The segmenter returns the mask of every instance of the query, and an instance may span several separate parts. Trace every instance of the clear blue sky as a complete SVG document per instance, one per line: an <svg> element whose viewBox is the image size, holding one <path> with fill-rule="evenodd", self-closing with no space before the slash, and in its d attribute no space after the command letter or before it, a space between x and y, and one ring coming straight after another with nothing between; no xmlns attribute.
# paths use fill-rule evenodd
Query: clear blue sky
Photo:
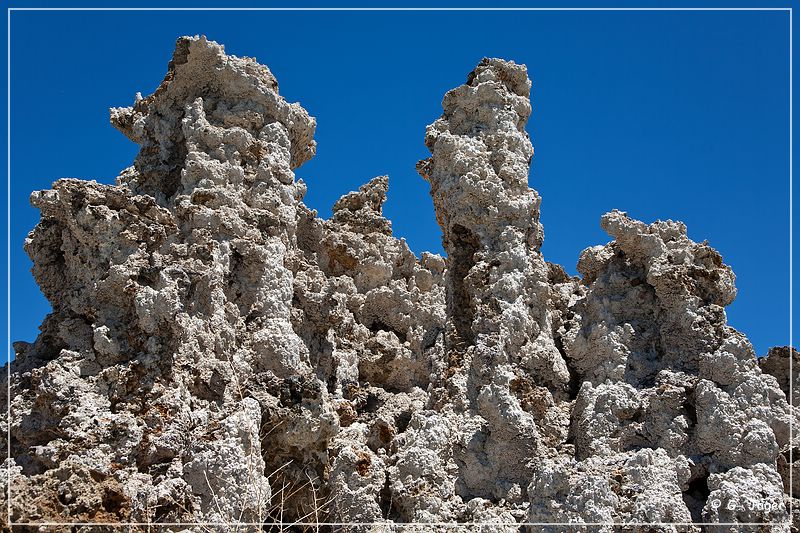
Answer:
<svg viewBox="0 0 800 533"><path fill-rule="evenodd" d="M300 102L318 121L318 156L295 172L310 186L305 202L326 218L334 201L378 174L390 175L389 199L385 209L397 236L405 237L414 251L443 251L427 185L415 172L415 163L428 155L423 143L424 128L440 115L442 94L460 83L483 56L502 57L526 64L533 81L533 114L528 126L536 150L529 184L543 196L544 256L573 273L581 249L609 241L599 227L600 215L616 207L643 221L670 218L685 221L694 240L708 239L735 271L740 296L728 310L729 322L750 337L760 355L773 345L788 344L789 42L787 12L183 12L13 12L11 22L11 340L34 341L39 323L50 308L33 281L21 244L40 216L28 203L30 191L47 188L58 177L78 177L108 183L135 158L137 148L108 123L108 107L131 105L135 93L150 94L162 79L177 36L202 34L225 45L228 53L255 57L274 71L285 99Z"/></svg>

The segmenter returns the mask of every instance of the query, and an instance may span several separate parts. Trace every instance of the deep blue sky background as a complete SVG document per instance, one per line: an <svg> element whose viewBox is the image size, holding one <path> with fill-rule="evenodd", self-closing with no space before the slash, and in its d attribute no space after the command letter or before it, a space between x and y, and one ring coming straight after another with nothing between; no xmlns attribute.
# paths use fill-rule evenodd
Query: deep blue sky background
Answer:
<svg viewBox="0 0 800 533"><path fill-rule="evenodd" d="M273 71L287 100L300 102L318 121L318 155L295 173L310 186L305 202L326 218L334 201L378 174L390 175L389 201L384 208L397 236L405 237L414 251L443 251L427 185L415 172L416 161L429 155L423 144L424 127L440 115L442 94L461 83L482 56L502 57L526 64L533 81L533 115L528 126L536 150L529 184L543 196L544 255L573 273L581 249L610 240L599 228L600 215L616 207L643 221L671 218L685 221L694 240L708 239L737 273L738 299L728 309L729 322L749 336L759 354L788 342L789 37L787 12L181 12L13 12L11 26L11 340L33 341L49 307L33 281L21 244L40 216L27 202L30 191L46 188L58 177L79 177L109 184L134 158L138 148L108 124L108 107L131 105L136 91L149 95L161 81L178 35L203 34L225 45L227 53L254 56Z"/></svg>

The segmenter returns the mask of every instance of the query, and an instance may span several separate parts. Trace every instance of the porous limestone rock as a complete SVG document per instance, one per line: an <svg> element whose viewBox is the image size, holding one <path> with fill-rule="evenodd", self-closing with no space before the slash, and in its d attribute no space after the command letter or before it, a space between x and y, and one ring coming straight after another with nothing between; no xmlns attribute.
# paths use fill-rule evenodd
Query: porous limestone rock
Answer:
<svg viewBox="0 0 800 533"><path fill-rule="evenodd" d="M53 307L34 344L19 342L1 393L3 417L10 406L10 457L2 466L13 522L171 523L164 531L285 530L268 524L362 523L358 526L294 526L294 531L455 531L455 523L481 524L484 531L797 531L798 515L789 515L793 450L800 449L787 397L800 363L790 348L777 348L759 362L745 336L727 325L724 308L735 298L734 275L711 246L689 240L683 224L670 221L645 224L613 210L600 223L614 241L582 252L576 279L541 256L540 196L527 185L533 149L525 127L531 112L531 83L522 64L485 58L462 85L444 95L444 114L429 127L424 140L432 155L416 167L429 185L447 256L413 253L382 214L389 178L378 176L334 204L332 218L324 220L302 203L306 188L293 171L315 154L314 121L298 104L286 103L271 72L253 59L226 55L220 45L200 37L179 39L165 78L153 95L111 112L111 123L142 147L136 161L110 185L65 178L30 197L42 218L25 243L37 282Z"/></svg>

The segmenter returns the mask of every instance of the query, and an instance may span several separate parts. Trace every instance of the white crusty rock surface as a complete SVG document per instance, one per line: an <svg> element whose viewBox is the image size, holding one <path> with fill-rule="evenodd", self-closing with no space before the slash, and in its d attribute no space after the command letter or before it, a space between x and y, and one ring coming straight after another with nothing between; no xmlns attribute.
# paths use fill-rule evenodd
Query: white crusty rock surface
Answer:
<svg viewBox="0 0 800 533"><path fill-rule="evenodd" d="M799 516L789 516L790 473L798 493L800 439L789 439L793 413L786 397L800 367L797 352L777 347L759 361L746 337L726 324L725 308L735 298L734 274L709 244L692 242L679 221L640 222L615 209L600 220L612 242L583 251L575 279L541 256L540 196L527 185L533 149L525 127L531 113L530 82L524 65L487 58L443 100L444 115L428 127L424 140L432 156L416 166L430 187L447 257L426 253L417 258L382 214L389 181L381 175L338 200L328 221L302 203L306 188L293 171L315 154L315 121L301 106L284 101L272 72L252 59L227 56L220 45L201 37L179 39L166 76L154 94L111 112L111 123L142 148L134 163L111 185L65 178L30 197L42 218L25 242L35 278L53 308L34 344L19 342L2 394L2 414L10 406L10 456L1 467L11 522L170 523L163 531L254 531L269 523L372 523L359 526L264 526L269 531L454 531L444 523L485 523L483 531L591 531L682 532L797 531ZM60 527L64 531L113 530L109 525Z"/></svg>

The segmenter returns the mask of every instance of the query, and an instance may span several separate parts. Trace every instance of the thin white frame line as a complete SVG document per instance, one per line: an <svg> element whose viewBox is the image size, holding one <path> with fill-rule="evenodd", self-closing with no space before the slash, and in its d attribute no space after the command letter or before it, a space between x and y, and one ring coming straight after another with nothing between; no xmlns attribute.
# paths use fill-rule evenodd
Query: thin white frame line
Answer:
<svg viewBox="0 0 800 533"><path fill-rule="evenodd" d="M461 8L455 7L388 7L384 8L370 7L228 7L187 8L179 7L144 8L130 7L110 8L96 7L58 8L22 7L9 7L10 11L791 11L792 8L780 7L741 7L737 8L695 7L656 8L634 7L605 8L599 7L574 8L560 7L500 7L496 8L470 7Z"/></svg>
<svg viewBox="0 0 800 533"><path fill-rule="evenodd" d="M7 7L7 346L7 455L11 457L10 415L11 395L10 378L11 354L9 348L11 344L11 228L11 12L16 11L218 11L293 11L297 12L316 11L373 11L377 12L408 11L434 12L439 11L498 11L502 12L527 11L679 11L702 12L731 11L772 11L789 13L789 116L789 326L789 398L790 412L794 414L793 395L793 165L793 7L655 7L651 8L635 7L604 8L600 7L571 8L567 7L499 7L495 8L477 7L389 7L385 8L365 7L242 7L224 8L216 7L196 8L182 7L150 8L68 7ZM789 522L723 523L681 523L677 522L657 523L614 522L574 523L541 522L496 524L501 525L561 525L570 526L591 525L695 525L703 526L754 525L792 525L793 503L792 468L789 472ZM133 522L127 523L71 523L49 522L11 523L11 471L7 469L7 514L9 526L18 525L22 526L35 525L46 526L57 525L95 526L158 525L163 526L178 525L231 525L227 523L206 523L202 522L170 523ZM420 523L390 523L382 522L360 523L299 523L295 525L416 525ZM427 524L451 527L476 525L483 526L487 523L431 523ZM790 443L793 437L793 422L794 416L790 416ZM789 446L789 463L793 463L793 447ZM238 525L272 525L269 523L238 523Z"/></svg>

